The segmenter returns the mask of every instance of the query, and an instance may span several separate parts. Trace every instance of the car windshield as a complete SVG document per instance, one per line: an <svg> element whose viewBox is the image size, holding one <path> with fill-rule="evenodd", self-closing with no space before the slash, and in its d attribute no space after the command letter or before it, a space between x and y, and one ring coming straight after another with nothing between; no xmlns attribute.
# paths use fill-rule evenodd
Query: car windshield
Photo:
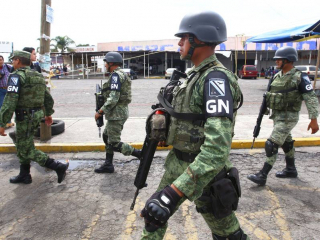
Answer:
<svg viewBox="0 0 320 240"><path fill-rule="evenodd" d="M297 69L301 71L306 71L308 69L306 67L302 66L296 66Z"/></svg>
<svg viewBox="0 0 320 240"><path fill-rule="evenodd" d="M247 66L246 69L248 71L256 71L256 67L252 66Z"/></svg>

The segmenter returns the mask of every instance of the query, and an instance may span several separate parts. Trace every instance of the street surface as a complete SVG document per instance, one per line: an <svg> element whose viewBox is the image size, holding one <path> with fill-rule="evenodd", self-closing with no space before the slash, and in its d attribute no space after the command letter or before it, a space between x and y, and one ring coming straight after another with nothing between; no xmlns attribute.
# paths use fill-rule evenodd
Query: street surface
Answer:
<svg viewBox="0 0 320 240"><path fill-rule="evenodd" d="M18 174L19 168L17 157L13 154L0 154L0 184L1 188L0 203L0 239L64 240L93 239L124 240L138 240L144 224L139 215L146 200L153 194L156 189L164 170L163 165L167 151L158 151L152 165L148 179L148 187L141 190L134 211L129 211L135 190L133 183L138 165L138 161L132 157L124 157L120 154L115 154L115 174L97 174L93 172L94 167L102 163L104 153L85 152L81 153L49 154L56 159L70 159L70 169L66 178L62 184L58 184L55 172L47 172L36 163L32 163L31 173L33 178L32 184L28 185L19 184L15 185L9 183L9 178ZM280 149L279 159L269 175L266 187L260 187L246 179L246 175L256 172L262 167L265 155L262 149L252 151L246 150L232 150L231 159L235 166L239 169L241 176L242 193L237 214L242 227L252 240L260 239L299 240L319 240L320 206L320 190L319 171L320 147L298 148L296 156L299 175L297 179L277 179L274 175L276 171L281 170L284 166L284 157ZM165 240L204 240L211 239L211 233L201 217L195 210L193 203L186 201L169 221L170 225Z"/></svg>

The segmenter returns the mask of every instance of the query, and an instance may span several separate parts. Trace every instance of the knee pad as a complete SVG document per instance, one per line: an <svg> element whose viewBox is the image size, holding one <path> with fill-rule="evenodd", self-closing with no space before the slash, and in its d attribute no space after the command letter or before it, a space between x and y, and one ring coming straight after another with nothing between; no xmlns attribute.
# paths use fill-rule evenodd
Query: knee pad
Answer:
<svg viewBox="0 0 320 240"><path fill-rule="evenodd" d="M293 149L295 140L288 142L283 142L285 143L281 146L284 152L286 153L291 152L289 151Z"/></svg>
<svg viewBox="0 0 320 240"><path fill-rule="evenodd" d="M277 144L273 142L269 139L268 139L265 144L265 148L266 156L269 157L270 157L278 153L278 146L279 148L278 144Z"/></svg>
<svg viewBox="0 0 320 240"><path fill-rule="evenodd" d="M121 152L121 147L122 149L123 142L118 142L120 143L111 143L111 145L114 151L119 152Z"/></svg>
<svg viewBox="0 0 320 240"><path fill-rule="evenodd" d="M103 140L106 145L108 145L108 136L104 134L103 135Z"/></svg>

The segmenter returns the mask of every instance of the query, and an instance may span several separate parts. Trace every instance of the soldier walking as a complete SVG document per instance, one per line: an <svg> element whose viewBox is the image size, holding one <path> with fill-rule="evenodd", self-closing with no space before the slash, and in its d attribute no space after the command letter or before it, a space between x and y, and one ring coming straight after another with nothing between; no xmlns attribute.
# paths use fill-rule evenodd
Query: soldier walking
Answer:
<svg viewBox="0 0 320 240"><path fill-rule="evenodd" d="M266 185L267 176L274 164L277 158L279 145L283 149L285 156L286 166L283 170L276 173L276 177L281 178L296 178L298 174L295 165L295 156L294 141L292 137L291 132L298 122L299 118L299 113L301 109L302 101L304 100L311 120L308 126L308 130L311 129L313 135L320 129L317 122L318 112L318 99L313 89L311 82L308 77L308 75L293 67L293 63L299 60L297 52L293 47L285 46L277 50L274 57L277 67L280 71L275 75L272 81L270 91L265 93L267 106L272 112L270 119L272 119L274 123L273 131L265 144L265 150L267 158L262 169L258 173L254 174L248 175L248 179L259 185Z"/></svg>
<svg viewBox="0 0 320 240"><path fill-rule="evenodd" d="M29 184L33 181L30 172L30 161L36 161L39 165L56 171L58 178L58 183L60 183L64 180L69 163L65 164L50 158L46 154L41 151L36 149L33 141L34 133L38 128L41 120L44 116L47 125L52 125L52 118L51 116L54 112L53 108L54 102L52 97L47 89L44 78L41 74L34 70L30 70L30 53L25 51L14 51L12 59L14 70L10 75L8 79L8 86L6 95L0 113L0 135L5 137L5 125L15 112L16 116L16 140L15 144L17 151L17 155L20 162L20 172L17 176L10 178L10 183L22 183Z"/></svg>
<svg viewBox="0 0 320 240"><path fill-rule="evenodd" d="M126 156L132 155L140 159L141 151L137 150L128 144L121 142L121 133L123 129L123 126L129 116L129 112L128 105L131 101L131 80L124 71L122 71L120 67L123 61L122 56L117 52L108 52L104 58L106 69L110 74L108 80L103 85L102 93L105 101L104 105L99 109L95 115L95 121L102 115L105 115L106 122L106 126L103 133L103 140L105 144L106 154L106 160L100 167L93 170L97 173L114 173L114 168L113 161L114 151L120 152Z"/></svg>
<svg viewBox="0 0 320 240"><path fill-rule="evenodd" d="M233 168L229 158L237 107L241 99L242 94L235 75L224 67L218 60L215 54L215 46L227 40L226 26L222 17L217 13L208 11L187 15L182 20L178 32L174 35L180 38L179 44L181 60L191 60L195 66L188 72L187 80L174 88L171 109L170 125L166 143L173 146L165 161L165 172L156 192L147 201L141 213L145 221L145 227L142 233L141 239L163 239L168 225L168 220L185 200L194 201L197 210L202 216L211 230L213 239L220 240L232 239L237 240L244 240L249 239L240 227L234 212L237 208L240 192L239 176L237 170Z"/></svg>

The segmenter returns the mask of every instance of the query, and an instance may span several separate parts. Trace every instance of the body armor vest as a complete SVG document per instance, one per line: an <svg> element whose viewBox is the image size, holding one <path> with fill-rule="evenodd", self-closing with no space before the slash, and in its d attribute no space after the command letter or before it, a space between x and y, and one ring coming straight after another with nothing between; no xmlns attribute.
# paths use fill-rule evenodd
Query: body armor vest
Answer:
<svg viewBox="0 0 320 240"><path fill-rule="evenodd" d="M280 73L276 74L271 86L270 92L267 93L267 107L274 110L289 111L300 112L303 99L301 94L298 90L298 86L301 80L301 72L297 70L294 74L283 75L281 78Z"/></svg>
<svg viewBox="0 0 320 240"><path fill-rule="evenodd" d="M182 119L178 119L171 116L171 120L169 132L167 140L167 144L171 145L175 148L183 152L196 153L200 152L200 148L204 141L204 121L200 122L201 121L191 121ZM172 104L175 112L180 113L193 113L190 108L191 98L196 83L199 79L199 77L203 72L199 71L190 81L189 77L184 83L179 86L175 87L173 94L174 95ZM213 66L205 70L205 76L211 71L217 69L222 65L216 65L218 66ZM234 106L238 106L238 102L235 102ZM230 87L232 87L232 84L230 80ZM203 112L198 112L198 114L203 114ZM235 120L235 113L234 114L234 122Z"/></svg>
<svg viewBox="0 0 320 240"><path fill-rule="evenodd" d="M124 81L122 83L120 93L120 97L118 103L118 104L122 105L120 104L126 105L130 103L132 98L131 93L131 80L127 75L127 74L123 72L120 68L118 68L113 71L119 75L120 79L124 79ZM104 88L103 95L106 101L109 96L111 91L110 88L111 81L111 77L110 76L107 82L103 84L103 90Z"/></svg>
<svg viewBox="0 0 320 240"><path fill-rule="evenodd" d="M24 72L25 78L24 82L21 81L21 87L19 95L19 99L17 104L17 108L29 108L42 107L44 104L46 85L43 75L34 70L28 69L21 69L17 70L20 71Z"/></svg>

